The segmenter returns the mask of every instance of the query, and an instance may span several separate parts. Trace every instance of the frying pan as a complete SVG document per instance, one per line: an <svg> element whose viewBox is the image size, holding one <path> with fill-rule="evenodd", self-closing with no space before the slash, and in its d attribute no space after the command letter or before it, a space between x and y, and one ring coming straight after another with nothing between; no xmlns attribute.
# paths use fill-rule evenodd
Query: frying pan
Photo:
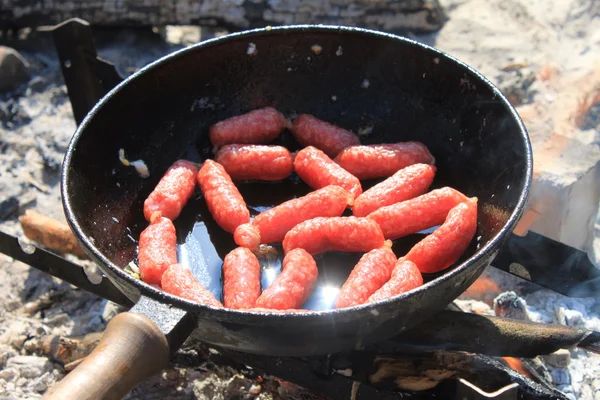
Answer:
<svg viewBox="0 0 600 400"><path fill-rule="evenodd" d="M83 120L67 149L62 170L62 198L67 219L82 246L117 288L135 304L134 312L123 313L110 322L105 339L93 355L46 395L52 398L119 398L145 374L161 369L168 358L169 343L162 332L186 324L194 328L191 337L216 346L256 354L280 356L304 356L334 353L388 338L431 317L460 295L489 265L521 216L528 196L532 174L532 151L524 125L505 97L486 78L453 57L428 46L393 35L363 29L332 26L290 26L247 31L204 42L166 56L135 73L108 93ZM425 277L426 283L421 288L385 301L338 310L327 309L327 294L341 285L360 254L330 254L318 259L320 278L313 301L312 312L285 315L212 308L169 295L131 276L123 268L136 257L136 240L146 225L142 212L143 202L172 162L182 157L199 163L212 156L207 127L223 119L265 106L275 107L289 117L305 112L362 134L362 144L417 140L426 144L436 159L437 176L432 188L450 186L479 199L478 227L474 240L457 264L440 274ZM190 201L176 222L180 255L206 287L220 296L220 261L234 246L231 236L218 229L211 217L200 194ZM309 190L296 176L276 184L242 183L239 187L253 214ZM130 160L144 160L151 176L144 178L133 168L121 165L118 155L122 148ZM425 234L417 234L394 243L395 254L401 255ZM277 271L278 259L267 260L262 282ZM293 150L299 147L286 132L277 142ZM310 48L317 43L323 50L318 54ZM120 377L117 387L109 377Z"/></svg>

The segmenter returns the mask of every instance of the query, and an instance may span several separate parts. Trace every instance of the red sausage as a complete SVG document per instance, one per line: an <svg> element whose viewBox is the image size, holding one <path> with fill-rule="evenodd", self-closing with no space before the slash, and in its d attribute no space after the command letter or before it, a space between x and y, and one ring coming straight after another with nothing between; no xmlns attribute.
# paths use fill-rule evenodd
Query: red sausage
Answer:
<svg viewBox="0 0 600 400"><path fill-rule="evenodd" d="M221 164L233 180L252 180L275 181L281 180L290 175L293 171L293 162L291 154L285 147L279 146L257 145L230 144L222 147L218 152L214 160Z"/></svg>
<svg viewBox="0 0 600 400"><path fill-rule="evenodd" d="M160 285L162 276L165 270L171 265L177 263L176 235L176 231L172 221L164 217L157 217L140 235L138 257L140 276L144 283Z"/></svg>
<svg viewBox="0 0 600 400"><path fill-rule="evenodd" d="M201 283L195 278L189 269L179 264L172 264L165 272L162 277L161 283L162 289L166 292L176 296L202 304L218 307L223 307L222 303L217 300L210 291L203 287Z"/></svg>
<svg viewBox="0 0 600 400"><path fill-rule="evenodd" d="M434 164L435 160L425 145L419 142L402 142L393 144L383 144L365 145L348 147L339 153L334 161L361 180L366 179L372 179L391 176L398 170L417 163Z"/></svg>
<svg viewBox="0 0 600 400"><path fill-rule="evenodd" d="M402 169L384 181L372 187L356 198L353 208L353 215L359 217L363 217L380 208L386 206L414 198L425 193L432 183L436 172L436 167L426 164L415 164Z"/></svg>
<svg viewBox="0 0 600 400"><path fill-rule="evenodd" d="M414 263L403 258L400 258L396 263L392 272L390 280L381 287L381 288L371 295L365 303L370 303L387 299L401 294L423 285L423 279L420 271Z"/></svg>
<svg viewBox="0 0 600 400"><path fill-rule="evenodd" d="M386 239L392 240L433 227L443 223L449 211L458 204L467 200L466 196L452 188L446 187L445 188L437 189L415 198L391 205L383 207L369 214L367 218L377 222L381 228Z"/></svg>
<svg viewBox="0 0 600 400"><path fill-rule="evenodd" d="M385 247L375 249L363 255L350 274L340 291L334 308L340 308L349 307L362 304L374 293L384 285L390 278L397 259L393 252L389 247Z"/></svg>
<svg viewBox="0 0 600 400"><path fill-rule="evenodd" d="M446 269L456 262L464 252L469 245L475 234L477 226L477 199L474 198L459 204L450 210L446 219L441 226L414 246L405 257L408 260L414 262L422 273L434 273Z"/></svg>
<svg viewBox="0 0 600 400"><path fill-rule="evenodd" d="M355 145L360 145L360 140L356 134L327 122L318 119L308 114L302 114L295 119L292 124L291 131L296 140L303 146L313 146L321 150L332 158L337 156L344 148Z"/></svg>
<svg viewBox="0 0 600 400"><path fill-rule="evenodd" d="M234 239L237 245L255 250L261 243L272 243L281 242L288 231L301 222L318 217L330 217L341 216L348 205L352 204L353 198L347 191L338 186L330 185L301 197L287 201L256 216L250 224L239 225L234 234Z"/></svg>
<svg viewBox="0 0 600 400"><path fill-rule="evenodd" d="M276 139L288 123L285 117L278 111L272 107L268 107L249 112L245 114L233 117L220 122L210 127L209 132L209 139L213 145L219 147L228 144L238 143L242 144L249 143L266 143Z"/></svg>
<svg viewBox="0 0 600 400"><path fill-rule="evenodd" d="M361 185L359 180L330 159L325 153L315 147L309 146L298 152L295 157L294 162L294 170L305 183L314 189L319 189L329 185L336 185L342 187L352 194L355 198L362 193Z"/></svg>
<svg viewBox="0 0 600 400"><path fill-rule="evenodd" d="M261 293L260 274L260 264L257 258L248 248L238 247L226 255L223 266L223 275L224 279L223 294L225 307L236 309L242 309L253 308L257 300Z"/></svg>
<svg viewBox="0 0 600 400"><path fill-rule="evenodd" d="M282 244L285 254L296 248L301 248L314 255L328 251L351 252L367 252L385 245L392 246L384 238L381 230L377 223L366 218L348 217L318 217L298 224L286 234Z"/></svg>
<svg viewBox="0 0 600 400"><path fill-rule="evenodd" d="M159 213L164 217L174 221L178 217L181 211L193 193L196 185L195 177L198 171L196 164L186 160L178 160L169 168L144 203L144 217L151 223L153 213Z"/></svg>
<svg viewBox="0 0 600 400"><path fill-rule="evenodd" d="M250 222L250 214L245 202L240 193L225 170L220 164L208 159L203 164L198 173L197 179L209 210L217 223L221 228L232 234L238 226Z"/></svg>
<svg viewBox="0 0 600 400"><path fill-rule="evenodd" d="M265 289L256 302L256 307L261 308L285 310L292 309L296 309L302 306L311 294L318 276L318 271L316 263L312 256L302 249L296 249L289 252L284 258L282 271L268 288Z"/></svg>

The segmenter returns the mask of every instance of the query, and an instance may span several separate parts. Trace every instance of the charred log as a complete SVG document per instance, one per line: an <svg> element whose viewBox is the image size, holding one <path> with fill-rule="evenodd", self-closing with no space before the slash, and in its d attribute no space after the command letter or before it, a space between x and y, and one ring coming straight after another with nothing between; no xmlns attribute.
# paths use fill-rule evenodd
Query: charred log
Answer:
<svg viewBox="0 0 600 400"><path fill-rule="evenodd" d="M438 31L447 19L438 0L381 0L307 1L299 2L294 0L258 1L206 0L202 1L180 0L169 2L154 0L139 2L124 2L112 0L89 2L66 0L57 0L50 3L39 0L2 0L0 12L0 29L9 29L57 24L71 18L81 18L96 26L144 26L187 25L218 26L234 31L270 25L311 24L327 24L357 26L393 32L410 31Z"/></svg>

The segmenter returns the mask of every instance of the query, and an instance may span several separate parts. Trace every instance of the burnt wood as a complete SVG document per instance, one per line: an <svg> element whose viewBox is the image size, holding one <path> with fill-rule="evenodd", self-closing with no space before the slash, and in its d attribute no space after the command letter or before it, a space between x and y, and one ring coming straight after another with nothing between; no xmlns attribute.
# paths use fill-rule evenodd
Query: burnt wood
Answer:
<svg viewBox="0 0 600 400"><path fill-rule="evenodd" d="M362 27L393 32L408 31L430 32L440 30L447 18L438 0L384 0L370 1L358 0L328 1L312 0L299 2L294 0L282 0L275 2L264 0L255 1L211 0L196 1L190 0L177 0L169 2L154 0L139 2L107 0L90 2L69 0L56 0L50 3L40 0L4 0L0 12L0 29L30 27L57 24L71 18L81 18L96 26L124 27L141 26L185 25L216 26L226 28L232 31L258 27L297 24L333 24Z"/></svg>

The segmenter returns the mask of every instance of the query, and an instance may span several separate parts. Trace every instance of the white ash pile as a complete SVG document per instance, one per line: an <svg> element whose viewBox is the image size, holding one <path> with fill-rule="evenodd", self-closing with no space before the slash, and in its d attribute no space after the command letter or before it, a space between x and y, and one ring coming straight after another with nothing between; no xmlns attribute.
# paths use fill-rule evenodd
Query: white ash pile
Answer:
<svg viewBox="0 0 600 400"><path fill-rule="evenodd" d="M570 298L536 286L502 271L489 268L470 289L455 302L464 311L485 315L490 315L549 324L557 324L600 331L600 302L593 298ZM581 349L561 350L553 354L541 357L539 361L543 362L543 369L548 371L551 382L571 399L600 399L600 356Z"/></svg>

